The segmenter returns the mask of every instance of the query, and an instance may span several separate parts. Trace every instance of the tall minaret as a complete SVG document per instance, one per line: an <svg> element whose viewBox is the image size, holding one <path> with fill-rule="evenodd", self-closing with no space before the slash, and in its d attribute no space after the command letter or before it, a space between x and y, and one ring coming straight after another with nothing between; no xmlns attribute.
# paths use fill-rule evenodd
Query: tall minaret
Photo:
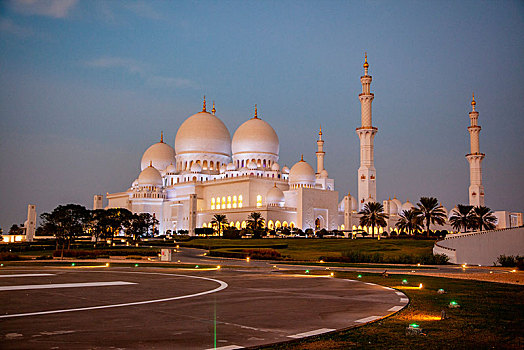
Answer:
<svg viewBox="0 0 524 350"><path fill-rule="evenodd" d="M317 159L317 175L319 175L324 169L324 159L325 153L323 149L324 140L322 140L322 130L320 125L319 133L319 137L317 141L317 144L318 148L316 153Z"/></svg>
<svg viewBox="0 0 524 350"><path fill-rule="evenodd" d="M468 128L470 135L470 153L466 155L470 168L469 204L475 206L484 206L484 188L482 184L482 171L481 164L486 154L480 153L479 144L479 135L481 128L478 124L478 120L479 112L475 111L476 102L473 94L471 105L473 110L469 114L471 124Z"/></svg>
<svg viewBox="0 0 524 350"><path fill-rule="evenodd" d="M365 54L364 73L361 77L362 93L358 95L361 103L361 127L356 129L358 135L360 140L360 167L358 171L358 194L359 210L363 209L365 201L376 201L376 170L374 166L374 152L373 141L378 129L372 126L372 102L374 98L374 94L370 92L370 86L372 78L368 73L369 65L367 61L367 53Z"/></svg>

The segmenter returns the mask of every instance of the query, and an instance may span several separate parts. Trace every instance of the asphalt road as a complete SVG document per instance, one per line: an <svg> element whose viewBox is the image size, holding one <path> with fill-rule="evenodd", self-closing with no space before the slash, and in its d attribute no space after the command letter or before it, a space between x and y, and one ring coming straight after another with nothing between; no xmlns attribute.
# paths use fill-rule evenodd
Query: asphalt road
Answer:
<svg viewBox="0 0 524 350"><path fill-rule="evenodd" d="M389 314L403 307L408 301L402 293L388 288L356 281L306 275L286 275L266 269L181 270L142 268L37 268L20 267L0 269L0 348L5 349L210 349L231 349L280 342L361 324ZM198 259L200 264L206 263L193 251L187 253L187 259Z"/></svg>

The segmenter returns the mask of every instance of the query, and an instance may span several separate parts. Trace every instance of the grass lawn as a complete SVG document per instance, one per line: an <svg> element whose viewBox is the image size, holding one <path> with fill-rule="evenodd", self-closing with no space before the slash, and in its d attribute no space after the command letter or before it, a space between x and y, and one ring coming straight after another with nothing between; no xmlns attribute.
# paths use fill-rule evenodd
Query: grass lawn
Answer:
<svg viewBox="0 0 524 350"><path fill-rule="evenodd" d="M314 266L337 267L343 267L366 268L373 268L396 269L419 269L417 270L424 269L436 269L436 267L426 266L420 265L422 266L412 265L394 265L382 264L360 263L329 263L323 262L325 263L315 262L302 262L295 261L291 262L280 262L277 264L292 265L301 265Z"/></svg>
<svg viewBox="0 0 524 350"><path fill-rule="evenodd" d="M2 267L25 266L68 267L106 267L106 262L100 261L56 260L45 260L43 261L12 261L2 262ZM132 262L109 262L109 267L150 267L177 268L196 269L194 268L203 269L215 269L218 265L201 265L178 263L170 263Z"/></svg>
<svg viewBox="0 0 524 350"><path fill-rule="evenodd" d="M355 250L370 254L377 253L382 253L385 257L392 256L396 256L404 254L411 255L420 255L431 254L434 241L428 240L396 239L383 239L379 240L367 239L358 239L354 240L346 239L236 239L195 239L185 243L181 242L179 246L187 246L205 249L255 247L268 247L282 245L287 245L287 248L276 248L282 255L298 261L318 261L321 256L341 256L344 251L351 250Z"/></svg>
<svg viewBox="0 0 524 350"><path fill-rule="evenodd" d="M392 287L403 291L411 299L408 307L389 318L361 327L315 337L310 340L295 341L278 345L264 347L260 349L352 349L520 349L524 348L524 287L506 284L410 275L394 275L384 279L378 274L361 273L363 282L370 282ZM407 326L412 323L417 323L423 330L424 335L416 335L406 336L405 331ZM401 279L407 279L411 286L416 286L420 283L424 284L424 289L402 289ZM335 277L357 279L357 273L348 272L337 272ZM455 301L462 307L455 309L447 308L450 301ZM444 308L449 318L440 321L440 315ZM445 289L446 294L436 294L439 288Z"/></svg>

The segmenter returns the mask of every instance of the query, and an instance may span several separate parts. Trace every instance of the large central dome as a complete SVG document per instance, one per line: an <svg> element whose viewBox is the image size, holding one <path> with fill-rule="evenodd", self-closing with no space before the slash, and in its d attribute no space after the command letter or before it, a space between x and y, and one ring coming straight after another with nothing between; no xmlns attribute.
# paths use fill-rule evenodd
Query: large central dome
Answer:
<svg viewBox="0 0 524 350"><path fill-rule="evenodd" d="M273 128L265 121L256 117L254 117L245 122L238 128L234 134L232 142L232 149L233 155L244 153L266 153L278 156L279 152L279 140L277 135Z"/></svg>
<svg viewBox="0 0 524 350"><path fill-rule="evenodd" d="M230 156L231 152L231 136L225 124L218 118L214 115L205 111L201 111L185 120L178 130L175 141L175 150L177 155L181 155L185 153L208 153L226 156Z"/></svg>

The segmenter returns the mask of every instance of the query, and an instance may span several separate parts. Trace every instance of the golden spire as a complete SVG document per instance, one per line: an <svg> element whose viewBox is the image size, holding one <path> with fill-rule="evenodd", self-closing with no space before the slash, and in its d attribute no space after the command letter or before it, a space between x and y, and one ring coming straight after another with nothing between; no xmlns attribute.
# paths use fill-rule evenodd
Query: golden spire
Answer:
<svg viewBox="0 0 524 350"><path fill-rule="evenodd" d="M206 99L204 94L203 103L203 110L201 111L206 112L207 112L206 107Z"/></svg>
<svg viewBox="0 0 524 350"><path fill-rule="evenodd" d="M163 131L161 131L161 136L160 143L163 143Z"/></svg>
<svg viewBox="0 0 524 350"><path fill-rule="evenodd" d="M254 119L258 119L257 110L257 104L255 104L255 108Z"/></svg>
<svg viewBox="0 0 524 350"><path fill-rule="evenodd" d="M150 167L152 167L152 160L150 160Z"/></svg>
<svg viewBox="0 0 524 350"><path fill-rule="evenodd" d="M471 105L474 106L476 105L475 96L474 98L474 93L472 93L472 98Z"/></svg>
<svg viewBox="0 0 524 350"><path fill-rule="evenodd" d="M390 196L388 200L391 201L391 197Z"/></svg>
<svg viewBox="0 0 524 350"><path fill-rule="evenodd" d="M216 111L215 106L215 101L213 101L212 113L214 116Z"/></svg>
<svg viewBox="0 0 524 350"><path fill-rule="evenodd" d="M303 159L303 154L301 154L301 161L305 161Z"/></svg>
<svg viewBox="0 0 524 350"><path fill-rule="evenodd" d="M365 69L367 73L367 68L368 70L369 65L367 61L367 52L365 52L365 61L363 66Z"/></svg>
<svg viewBox="0 0 524 350"><path fill-rule="evenodd" d="M322 134L322 129L320 124L319 133L320 137Z"/></svg>

